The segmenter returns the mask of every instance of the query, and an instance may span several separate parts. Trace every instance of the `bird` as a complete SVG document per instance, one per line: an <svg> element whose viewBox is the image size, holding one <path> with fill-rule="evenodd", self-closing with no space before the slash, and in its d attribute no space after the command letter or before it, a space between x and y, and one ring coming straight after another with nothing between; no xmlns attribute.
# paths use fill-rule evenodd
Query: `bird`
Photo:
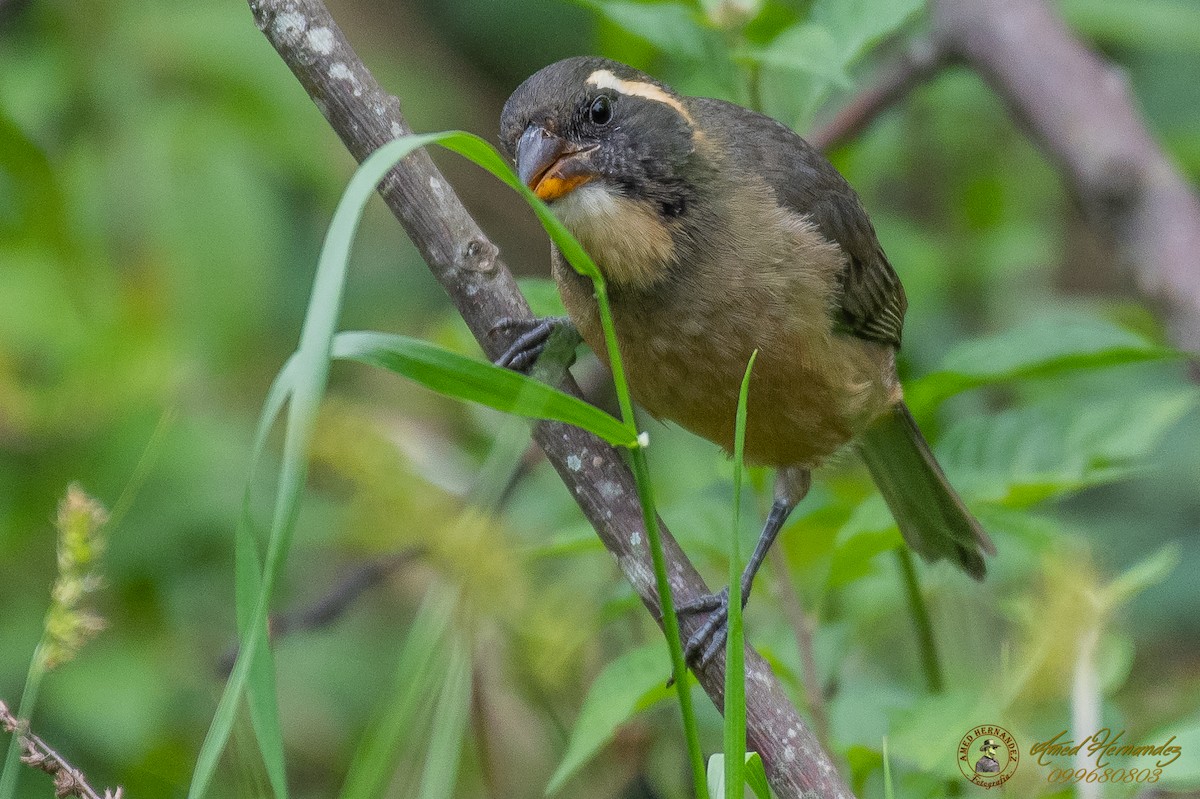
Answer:
<svg viewBox="0 0 1200 799"><path fill-rule="evenodd" d="M633 397L653 417L676 423L732 453L740 385L752 353L759 352L751 374L744 446L745 461L777 469L770 512L740 581L743 601L748 600L755 575L787 519L810 489L813 471L846 449L859 453L909 546L929 562L946 559L974 578L983 579L994 544L947 480L906 405L895 367L908 300L856 192L828 160L792 129L769 117L721 99L685 96L646 73L610 59L586 56L560 60L531 75L509 96L500 116L500 142L522 180L586 249L606 281L618 346ZM497 326L512 338L498 364L523 371L536 360L554 329L569 324L605 363L608 357L591 279L576 272L552 244L551 268L568 316L506 322ZM686 645L688 663L706 665L725 638L729 588L680 605L678 612L710 614Z"/></svg>

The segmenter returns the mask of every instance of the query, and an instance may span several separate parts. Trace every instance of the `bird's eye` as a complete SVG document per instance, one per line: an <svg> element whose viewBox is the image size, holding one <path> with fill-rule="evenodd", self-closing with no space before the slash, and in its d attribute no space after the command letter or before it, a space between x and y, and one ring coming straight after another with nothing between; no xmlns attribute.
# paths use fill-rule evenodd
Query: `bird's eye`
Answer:
<svg viewBox="0 0 1200 799"><path fill-rule="evenodd" d="M589 110L589 118L592 123L599 126L607 125L612 120L612 106L611 101L606 95L600 95L593 100Z"/></svg>

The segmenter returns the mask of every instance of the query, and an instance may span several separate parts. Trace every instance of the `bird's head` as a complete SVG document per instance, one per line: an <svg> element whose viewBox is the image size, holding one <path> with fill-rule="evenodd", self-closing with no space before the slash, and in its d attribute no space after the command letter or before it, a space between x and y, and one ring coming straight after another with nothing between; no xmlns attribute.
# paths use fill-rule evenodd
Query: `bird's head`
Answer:
<svg viewBox="0 0 1200 799"><path fill-rule="evenodd" d="M684 98L650 76L617 62L593 56L562 60L540 70L518 87L504 106L501 121L501 143L514 160L521 180L546 202L555 203L587 186L593 195L598 192L652 206L656 212L670 218L683 212L687 199L687 162L694 151L698 133Z"/></svg>

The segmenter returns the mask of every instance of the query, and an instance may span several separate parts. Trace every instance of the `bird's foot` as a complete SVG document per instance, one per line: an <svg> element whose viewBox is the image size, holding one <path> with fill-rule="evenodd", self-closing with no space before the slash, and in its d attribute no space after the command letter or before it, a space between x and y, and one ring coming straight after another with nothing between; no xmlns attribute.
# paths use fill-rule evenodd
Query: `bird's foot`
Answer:
<svg viewBox="0 0 1200 799"><path fill-rule="evenodd" d="M705 668L726 641L728 630L729 589L726 587L716 594L709 594L701 596L677 607L677 612L680 616L701 613L710 613L702 626L689 637L684 647L685 661L696 669Z"/></svg>
<svg viewBox="0 0 1200 799"><path fill-rule="evenodd" d="M511 344L493 363L498 366L520 372L527 372L542 354L552 334L561 326L570 324L570 320L565 317L522 318L521 319L507 318L500 320L489 332L490 336L502 333L513 336Z"/></svg>

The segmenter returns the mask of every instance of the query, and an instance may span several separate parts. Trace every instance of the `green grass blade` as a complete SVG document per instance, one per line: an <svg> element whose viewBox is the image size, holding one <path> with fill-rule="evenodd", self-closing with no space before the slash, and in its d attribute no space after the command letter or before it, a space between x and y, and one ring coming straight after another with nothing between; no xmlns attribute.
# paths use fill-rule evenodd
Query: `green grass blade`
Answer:
<svg viewBox="0 0 1200 799"><path fill-rule="evenodd" d="M882 757L883 769L884 795L885 799L894 799L895 795L892 775L887 737L882 738Z"/></svg>
<svg viewBox="0 0 1200 799"><path fill-rule="evenodd" d="M298 348L292 360L284 448L262 577L249 614L239 613L239 621L245 621L239 654L198 757L188 799L198 799L207 794L221 754L230 735L243 692L248 688L257 695L274 691L265 679L250 679L261 672L252 668L266 647L265 623L271 595L286 560L307 472L306 457L319 404L327 383L332 345L344 288L351 245L363 208L379 182L397 161L418 148L437 142L485 168L523 196L573 268L593 280L624 427L636 440L637 428L603 277L587 254L541 201L523 185L502 157L483 140L470 134L454 131L395 139L377 150L359 168L343 196L325 240ZM678 635L678 623L670 595L644 455L640 448L633 448L633 462L659 588L676 677L682 684L685 670ZM698 795L704 796L704 766L688 691L678 691ZM274 713L274 720L259 719L255 728L266 731L269 744L274 745L271 730L279 725L274 701L257 698L251 702L252 712ZM251 569L242 568L239 590L244 596L252 592ZM269 429L271 421L265 414L259 429ZM255 460L261 450L263 437L256 444ZM242 544L240 551L248 554L252 549Z"/></svg>
<svg viewBox="0 0 1200 799"><path fill-rule="evenodd" d="M675 684L681 686L688 684L688 671L684 656L677 613L674 606L671 587L667 574L665 559L644 446L631 449L631 463L643 516L643 524L645 529L663 615L662 623L672 662L672 671ZM691 691L680 689L677 693L692 772L694 788L698 799L707 799L705 764L699 738L699 731L691 701Z"/></svg>
<svg viewBox="0 0 1200 799"><path fill-rule="evenodd" d="M420 799L451 799L455 792L472 692L472 667L469 643L464 637L453 642L443 684L434 713L433 724L421 784Z"/></svg>
<svg viewBox="0 0 1200 799"><path fill-rule="evenodd" d="M296 361L291 357L277 376L269 390L254 439L253 455L243 499L242 512L235 538L235 588L239 633L244 635L249 626L254 606L261 588L262 570L250 510L250 490L271 429L292 393ZM269 781L276 796L287 796L285 760L274 675L274 659L267 640L260 640L249 677L249 710L252 724ZM265 637L265 632L260 630L259 635Z"/></svg>
<svg viewBox="0 0 1200 799"><path fill-rule="evenodd" d="M380 148L360 165L339 204L322 248L312 292L294 362L283 455L261 586L241 638L239 654L200 752L189 791L189 799L198 799L206 794L235 720L237 709L265 634L265 623L271 595L285 562L307 472L307 454L318 407L327 382L331 347L342 298L353 237L364 207L377 185L397 161L414 150L440 138L435 135L398 138ZM251 688L257 693L268 687L256 684Z"/></svg>
<svg viewBox="0 0 1200 799"><path fill-rule="evenodd" d="M259 628L257 634L259 638L248 679L247 695L251 721L272 789L277 797L287 797L286 773L282 731L278 708L273 657L265 629ZM253 535L244 523L239 528L235 543L235 569L238 619L239 631L249 630L254 601L261 584L261 566ZM241 531L242 527L248 530L244 535Z"/></svg>
<svg viewBox="0 0 1200 799"><path fill-rule="evenodd" d="M391 689L385 694L386 700L381 713L366 732L354 755L341 795L341 799L374 799L384 795L394 772L401 752L401 742L413 726L414 720L426 697L437 688L438 676L446 671L444 645L455 602L451 592L443 588L435 588L428 593L410 628L398 659Z"/></svg>
<svg viewBox="0 0 1200 799"><path fill-rule="evenodd" d="M611 369L624 423L633 431L637 431L633 414L632 401L618 347L606 287L602 274L585 250L551 211L530 189L523 184L496 150L480 138L465 133L452 133L444 136L440 143L448 149L458 152L493 174L519 193L528 203L554 243L575 270L593 281ZM703 773L703 761L699 773Z"/></svg>
<svg viewBox="0 0 1200 799"><path fill-rule="evenodd" d="M581 427L615 445L630 447L637 444L637 435L611 415L584 401L517 372L462 356L421 340L398 335L366 332L343 332L335 338L333 352L335 358L352 360L392 371L447 396L475 402L506 412L533 418L553 419Z"/></svg>
<svg viewBox="0 0 1200 799"><path fill-rule="evenodd" d="M637 434L631 396L618 346L607 290L602 274L582 247L553 214L519 179L500 155L482 139L465 134L454 134L440 141L444 146L463 155L489 171L515 190L526 200L555 244L576 271L592 280L605 340L606 349L623 422L632 434ZM676 682L683 685L687 672L679 636L679 626L668 580L647 465L643 448L632 448L631 460L656 578L656 584L663 612L663 626L670 650ZM689 691L680 690L678 696L697 796L706 797L705 765Z"/></svg>
<svg viewBox="0 0 1200 799"><path fill-rule="evenodd" d="M745 755L746 775L746 781L753 791L757 799L772 799L768 781L765 772L765 767L760 755L756 752L750 752Z"/></svg>
<svg viewBox="0 0 1200 799"><path fill-rule="evenodd" d="M724 707L724 769L725 799L744 799L745 765L746 721L744 667L744 636L742 610L740 535L740 511L743 476L744 445L748 396L751 373L758 354L756 349L751 355L742 380L736 413L733 464L733 514L730 540L728 626L726 645L725 698Z"/></svg>

